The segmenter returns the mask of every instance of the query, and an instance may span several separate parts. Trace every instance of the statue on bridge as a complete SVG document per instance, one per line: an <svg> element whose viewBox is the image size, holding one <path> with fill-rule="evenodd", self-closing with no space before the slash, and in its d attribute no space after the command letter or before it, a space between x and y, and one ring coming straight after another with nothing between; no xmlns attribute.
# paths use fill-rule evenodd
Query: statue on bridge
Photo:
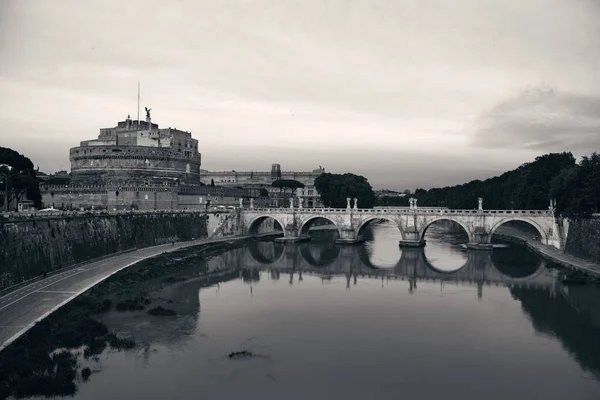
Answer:
<svg viewBox="0 0 600 400"><path fill-rule="evenodd" d="M150 115L151 109L147 107L144 107L146 112L146 118L149 119L150 119Z"/></svg>
<svg viewBox="0 0 600 400"><path fill-rule="evenodd" d="M483 210L483 199L484 198L480 197L478 199L478 210Z"/></svg>

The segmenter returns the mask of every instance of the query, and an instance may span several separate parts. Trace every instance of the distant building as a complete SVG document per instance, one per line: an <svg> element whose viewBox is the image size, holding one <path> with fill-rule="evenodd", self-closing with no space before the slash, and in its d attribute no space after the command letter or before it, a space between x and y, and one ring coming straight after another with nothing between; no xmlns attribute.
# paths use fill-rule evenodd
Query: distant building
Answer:
<svg viewBox="0 0 600 400"><path fill-rule="evenodd" d="M263 188L268 191L270 200L270 207L288 207L290 204L283 204L284 200L279 188L272 187L273 182L280 179L296 180L304 184L304 188L295 190L295 202L296 206L301 197L303 200L303 207L318 207L322 206L320 197L314 185L315 179L326 171L321 167L308 172L282 171L280 164L272 164L271 171L222 171L214 172L203 170L200 171L200 178L203 183L207 185L214 183L215 186L240 188L249 189L258 189Z"/></svg>
<svg viewBox="0 0 600 400"><path fill-rule="evenodd" d="M377 198L390 197L406 197L406 194L401 192L394 191L387 189L383 189L381 190L376 190L374 191L375 195Z"/></svg>

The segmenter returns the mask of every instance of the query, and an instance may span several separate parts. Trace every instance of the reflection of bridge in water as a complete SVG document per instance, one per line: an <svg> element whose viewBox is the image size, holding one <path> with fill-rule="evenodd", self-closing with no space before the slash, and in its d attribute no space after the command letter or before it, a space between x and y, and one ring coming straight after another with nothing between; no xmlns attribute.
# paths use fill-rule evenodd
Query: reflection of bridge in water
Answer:
<svg viewBox="0 0 600 400"><path fill-rule="evenodd" d="M428 261L422 248L412 248L402 249L400 258L394 266L389 268L380 268L373 264L365 246L345 247L327 243L316 245L308 243L296 246L287 246L270 242L254 242L242 250L222 255L225 257L236 258L225 261L234 265L240 265L247 269L267 269L278 273L307 273L321 276L334 275L345 275L347 279L360 277L396 279L407 279L410 283L410 290L416 288L416 281L438 281L442 282L476 284L480 287L484 285L504 285L510 287L543 288L553 291L558 281L556 271L545 268L545 261L535 258L537 265L532 268L528 268L526 276L507 273L495 252L464 252L467 259L464 265L456 271L447 272L438 270Z"/></svg>

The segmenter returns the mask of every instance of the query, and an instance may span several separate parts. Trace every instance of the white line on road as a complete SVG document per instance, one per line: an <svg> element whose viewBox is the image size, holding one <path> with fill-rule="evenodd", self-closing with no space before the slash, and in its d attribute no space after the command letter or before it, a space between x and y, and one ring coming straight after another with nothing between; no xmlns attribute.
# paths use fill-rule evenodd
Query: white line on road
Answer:
<svg viewBox="0 0 600 400"><path fill-rule="evenodd" d="M41 290L36 291L39 293L49 293L66 294L75 294L79 292L74 291L63 291Z"/></svg>
<svg viewBox="0 0 600 400"><path fill-rule="evenodd" d="M7 307L8 307L13 304L34 293L37 291L33 291L29 293L5 305L1 307L0 306L0 310L2 310ZM59 281L63 280L81 273L82 272L77 272L70 275L64 277L60 279L55 282L52 282L47 285L42 287L43 288L50 286Z"/></svg>

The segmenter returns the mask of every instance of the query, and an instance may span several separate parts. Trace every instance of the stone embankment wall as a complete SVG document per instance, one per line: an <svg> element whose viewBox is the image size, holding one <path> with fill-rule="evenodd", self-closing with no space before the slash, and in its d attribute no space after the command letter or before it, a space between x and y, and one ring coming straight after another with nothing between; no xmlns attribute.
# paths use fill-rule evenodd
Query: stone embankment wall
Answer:
<svg viewBox="0 0 600 400"><path fill-rule="evenodd" d="M569 221L566 242L565 250L567 254L597 263L600 263L600 218L592 218L590 219L582 219Z"/></svg>
<svg viewBox="0 0 600 400"><path fill-rule="evenodd" d="M207 234L206 216L202 213L161 212L145 213L139 213L111 215L80 215L52 216L44 218L8 219L0 217L0 289L8 287L51 271L71 266L78 263L126 250L151 246L177 241L205 238Z"/></svg>

